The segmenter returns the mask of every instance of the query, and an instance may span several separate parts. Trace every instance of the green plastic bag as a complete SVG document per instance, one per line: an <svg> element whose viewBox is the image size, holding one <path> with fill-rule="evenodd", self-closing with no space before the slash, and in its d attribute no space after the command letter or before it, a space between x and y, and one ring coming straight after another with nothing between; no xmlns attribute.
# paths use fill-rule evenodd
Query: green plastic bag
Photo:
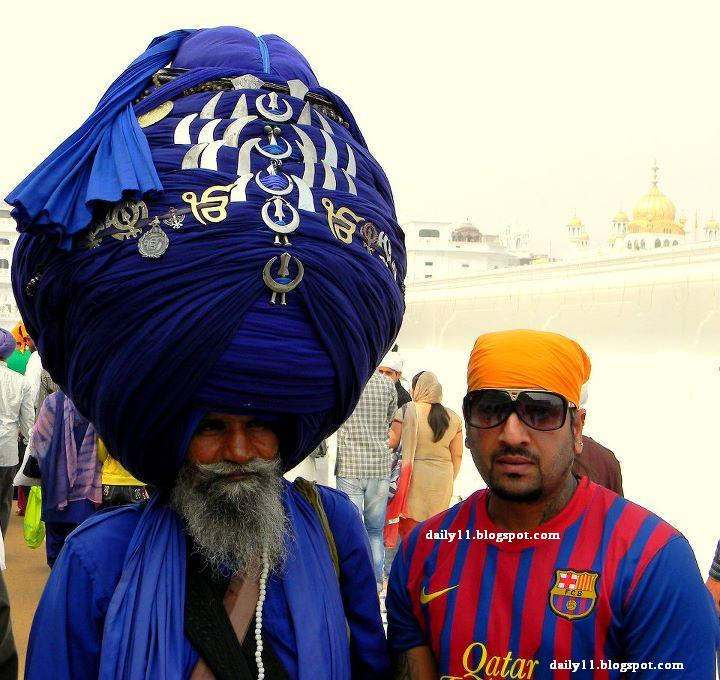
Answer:
<svg viewBox="0 0 720 680"><path fill-rule="evenodd" d="M41 486L32 486L29 493L23 524L24 536L27 546L34 549L41 545L45 537L45 524L41 519L42 506L41 491Z"/></svg>

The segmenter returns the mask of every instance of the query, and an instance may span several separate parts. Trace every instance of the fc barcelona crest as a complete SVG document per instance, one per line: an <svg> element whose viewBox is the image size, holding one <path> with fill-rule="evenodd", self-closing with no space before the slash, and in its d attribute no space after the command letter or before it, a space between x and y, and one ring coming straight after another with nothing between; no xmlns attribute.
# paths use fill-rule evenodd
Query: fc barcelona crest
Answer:
<svg viewBox="0 0 720 680"><path fill-rule="evenodd" d="M562 570L558 569L555 573L555 583L549 594L549 604L554 613L569 620L583 618L589 615L594 608L597 598L596 584L599 574L594 572L579 572L566 569Z"/></svg>

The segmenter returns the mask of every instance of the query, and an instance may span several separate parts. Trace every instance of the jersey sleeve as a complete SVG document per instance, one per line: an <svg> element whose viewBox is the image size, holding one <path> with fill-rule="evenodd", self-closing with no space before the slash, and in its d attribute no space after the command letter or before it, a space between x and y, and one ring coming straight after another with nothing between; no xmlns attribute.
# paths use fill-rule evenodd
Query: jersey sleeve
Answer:
<svg viewBox="0 0 720 680"><path fill-rule="evenodd" d="M26 680L71 680L97 678L98 672L104 615L101 610L99 598L94 586L94 575L71 545L65 545L53 568L36 611L30 634L26 662Z"/></svg>
<svg viewBox="0 0 720 680"><path fill-rule="evenodd" d="M401 543L400 547L393 562L389 579L386 603L388 622L388 637L391 653L397 655L411 648L428 644L420 625L415 616L409 591L407 586L409 573L409 556Z"/></svg>
<svg viewBox="0 0 720 680"><path fill-rule="evenodd" d="M720 641L720 625L710 596L704 585L691 547L683 536L677 535L669 540L649 564L634 590L629 596L624 627L627 661L640 664L639 670L631 675L637 680L660 680L667 677L697 680L715 680L716 655ZM675 667L658 669L658 664L682 664L682 670ZM643 669L642 663L653 667Z"/></svg>
<svg viewBox="0 0 720 680"><path fill-rule="evenodd" d="M340 566L341 584L341 595L350 632L350 645L352 676L353 680L383 680L390 677L390 661L380 611L370 546L366 531L357 509L344 493L318 486L323 501L336 544Z"/></svg>

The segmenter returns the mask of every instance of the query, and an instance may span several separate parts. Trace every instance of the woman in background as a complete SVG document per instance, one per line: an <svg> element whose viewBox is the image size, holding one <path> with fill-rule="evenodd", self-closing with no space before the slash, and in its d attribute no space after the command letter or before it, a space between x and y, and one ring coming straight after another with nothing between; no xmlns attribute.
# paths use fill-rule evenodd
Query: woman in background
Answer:
<svg viewBox="0 0 720 680"><path fill-rule="evenodd" d="M397 411L391 427L390 438L390 448L401 447L402 465L396 493L388 505L386 532L386 545L393 548L396 544L398 532L401 539L419 523L447 509L451 500L454 481L459 471L462 458L462 421L456 413L442 405L442 388L434 373L426 371L416 374L412 381L412 401Z"/></svg>
<svg viewBox="0 0 720 680"><path fill-rule="evenodd" d="M52 567L67 536L99 507L102 500L101 483L101 465L97 457L97 437L93 425L79 413L68 397L61 391L55 391L44 400L30 436L25 459L15 480L15 484L24 484L38 478L42 491L42 519L45 523L47 562Z"/></svg>

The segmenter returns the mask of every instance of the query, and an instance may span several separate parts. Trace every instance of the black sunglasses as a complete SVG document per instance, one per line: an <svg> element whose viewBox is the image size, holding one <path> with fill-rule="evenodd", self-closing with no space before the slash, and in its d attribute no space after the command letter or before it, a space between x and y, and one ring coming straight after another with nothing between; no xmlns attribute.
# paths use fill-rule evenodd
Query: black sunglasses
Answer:
<svg viewBox="0 0 720 680"><path fill-rule="evenodd" d="M463 414L469 426L484 429L494 428L506 422L514 411L523 423L533 429L541 431L553 431L563 427L569 408L577 406L560 394L539 390L520 390L482 389L467 393L463 401Z"/></svg>

